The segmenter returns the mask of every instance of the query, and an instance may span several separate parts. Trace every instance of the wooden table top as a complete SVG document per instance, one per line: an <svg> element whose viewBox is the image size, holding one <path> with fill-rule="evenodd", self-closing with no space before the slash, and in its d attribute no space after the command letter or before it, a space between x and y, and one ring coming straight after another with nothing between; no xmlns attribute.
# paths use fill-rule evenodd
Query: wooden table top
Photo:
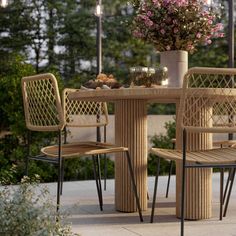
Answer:
<svg viewBox="0 0 236 236"><path fill-rule="evenodd" d="M128 88L112 89L108 89L86 90L77 90L77 91L70 94L69 98L73 100L98 101L107 102L107 101L112 102L114 102L120 100L136 99L141 100L156 101L165 103L166 102L170 103L171 102L175 102L179 99L182 92L182 88L166 88L162 87L150 88L134 87L136 88Z"/></svg>

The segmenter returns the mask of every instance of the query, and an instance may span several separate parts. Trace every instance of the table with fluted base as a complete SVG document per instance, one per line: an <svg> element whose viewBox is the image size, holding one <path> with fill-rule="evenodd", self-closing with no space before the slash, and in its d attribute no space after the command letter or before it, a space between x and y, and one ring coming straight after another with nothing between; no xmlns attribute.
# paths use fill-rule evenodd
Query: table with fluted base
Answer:
<svg viewBox="0 0 236 236"><path fill-rule="evenodd" d="M147 210L147 154L147 102L168 103L179 103L182 89L178 88L137 88L105 90L84 91L80 90L70 95L70 99L75 99L92 101L111 102L115 102L115 140L117 145L128 147L131 155L137 187L142 209ZM187 195L186 218L193 219L202 219L211 217L211 170L200 169L198 170L188 170L187 176ZM130 177L128 172L126 159L118 156L115 161L115 206L118 211L127 212L135 212L137 208L131 187ZM195 142L195 148L207 147L212 140L205 137L201 139L205 142ZM177 179L176 183L177 189L180 189L180 181L181 167L177 162ZM176 214L179 215L180 201L179 193L182 191L177 191L176 196ZM180 132L177 125L177 147L181 146ZM199 137L190 137L193 139L199 140ZM191 181L191 189L188 185Z"/></svg>

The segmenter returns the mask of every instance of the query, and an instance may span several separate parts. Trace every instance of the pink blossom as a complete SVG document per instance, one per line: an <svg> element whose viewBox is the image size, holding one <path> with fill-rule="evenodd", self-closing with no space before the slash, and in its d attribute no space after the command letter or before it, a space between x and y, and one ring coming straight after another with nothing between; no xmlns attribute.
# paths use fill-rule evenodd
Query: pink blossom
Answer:
<svg viewBox="0 0 236 236"><path fill-rule="evenodd" d="M175 18L172 22L174 23L172 24L176 24L177 26L178 22Z"/></svg>
<svg viewBox="0 0 236 236"><path fill-rule="evenodd" d="M208 20L208 24L211 24L209 25L213 24L213 21L212 20Z"/></svg>
<svg viewBox="0 0 236 236"><path fill-rule="evenodd" d="M215 28L218 30L223 30L223 24L221 23L217 23Z"/></svg>
<svg viewBox="0 0 236 236"><path fill-rule="evenodd" d="M175 34L179 32L179 29L175 27L173 30L173 31Z"/></svg>
<svg viewBox="0 0 236 236"><path fill-rule="evenodd" d="M205 42L208 44L211 44L212 42L213 41L209 39Z"/></svg>
<svg viewBox="0 0 236 236"><path fill-rule="evenodd" d="M165 30L163 29L160 30L160 31L163 36L165 34Z"/></svg>
<svg viewBox="0 0 236 236"><path fill-rule="evenodd" d="M144 36L140 31L136 30L134 32L133 30L133 35L137 38L143 38Z"/></svg>
<svg viewBox="0 0 236 236"><path fill-rule="evenodd" d="M217 36L221 38L225 36L225 34L223 33L219 33Z"/></svg>
<svg viewBox="0 0 236 236"><path fill-rule="evenodd" d="M196 36L198 39L202 37L200 36L202 36L200 32L199 31L196 35Z"/></svg>
<svg viewBox="0 0 236 236"><path fill-rule="evenodd" d="M167 23L170 23L172 21L171 18L172 17L167 17L166 20Z"/></svg>
<svg viewBox="0 0 236 236"><path fill-rule="evenodd" d="M172 49L171 48L168 44L166 47L167 52L168 51Z"/></svg>
<svg viewBox="0 0 236 236"><path fill-rule="evenodd" d="M145 25L149 27L153 25L153 21L152 21L149 19L148 18L145 22Z"/></svg>
<svg viewBox="0 0 236 236"><path fill-rule="evenodd" d="M158 1L160 0L152 0L153 3L155 7L159 9L161 6L160 2Z"/></svg>
<svg viewBox="0 0 236 236"><path fill-rule="evenodd" d="M187 50L189 51L193 51L195 47L190 43L188 44L187 45Z"/></svg>
<svg viewBox="0 0 236 236"><path fill-rule="evenodd" d="M153 16L153 14L150 10L149 12L148 10L147 15L149 17Z"/></svg>

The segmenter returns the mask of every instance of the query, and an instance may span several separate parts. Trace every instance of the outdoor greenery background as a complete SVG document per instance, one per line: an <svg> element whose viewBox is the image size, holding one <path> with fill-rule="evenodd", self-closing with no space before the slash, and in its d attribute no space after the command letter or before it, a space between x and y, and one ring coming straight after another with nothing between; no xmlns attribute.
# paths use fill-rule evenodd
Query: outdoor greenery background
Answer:
<svg viewBox="0 0 236 236"><path fill-rule="evenodd" d="M20 82L22 77L36 73L51 72L55 74L61 87L78 87L85 82L96 77L96 18L94 14L95 6L95 0L82 0L78 1L72 0L12 0L6 8L0 7L0 126L0 130L9 130L13 133L0 141L0 175L7 175L6 170L10 169L13 163L17 165L16 179L20 179L24 172L26 149L25 145L27 132L25 126ZM134 65L145 66L158 66L159 56L152 46L144 43L131 36L131 23L134 12L130 4L123 0L103 0L103 33L102 37L103 61L103 72L107 74L113 74L118 81L125 84L129 84L129 68ZM204 66L227 67L228 59L228 52L227 37L213 41L212 45L199 47L197 52L189 56L189 67L196 66ZM93 178L92 166L91 161L84 159L66 161L65 172L65 180L71 180ZM55 167L43 163L31 162L30 169L31 174L38 173L44 181L53 181L56 177ZM157 146L170 145L170 140L174 134L175 124L166 124L167 136L160 135L153 138L153 144ZM148 114L175 114L175 108L173 104L167 106L163 105L151 104L148 110ZM52 137L52 135L33 133L33 152L38 150L40 146L48 142ZM221 1L225 7L222 11L222 23L227 24L227 1ZM153 157L149 157L149 174L155 174ZM113 177L113 162L109 161L108 177ZM162 173L167 172L167 165L163 165ZM113 112L112 106L109 111ZM225 32L227 36L227 26Z"/></svg>

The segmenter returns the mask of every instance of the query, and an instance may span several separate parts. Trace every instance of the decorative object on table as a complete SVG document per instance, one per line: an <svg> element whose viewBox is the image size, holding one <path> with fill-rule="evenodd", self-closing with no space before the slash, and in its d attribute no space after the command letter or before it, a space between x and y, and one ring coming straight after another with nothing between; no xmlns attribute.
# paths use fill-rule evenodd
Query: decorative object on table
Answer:
<svg viewBox="0 0 236 236"><path fill-rule="evenodd" d="M101 73L97 75L96 80L89 80L89 81L85 83L83 87L91 89L107 89L112 88L110 89L119 88L121 87L121 84L116 80L112 74L111 73L108 77L106 74L102 73Z"/></svg>
<svg viewBox="0 0 236 236"><path fill-rule="evenodd" d="M132 67L130 68L131 80L131 87L134 86L141 86L150 87L153 85L165 85L167 84L168 76L168 71L166 67L155 68L153 67L143 67L139 66L137 67Z"/></svg>
<svg viewBox="0 0 236 236"><path fill-rule="evenodd" d="M182 86L184 75L187 72L188 68L188 52L183 50L172 50L170 51L166 51L160 52L160 64L163 66L168 68L168 74L169 78L168 85L170 87L182 87Z"/></svg>
<svg viewBox="0 0 236 236"><path fill-rule="evenodd" d="M131 0L137 12L135 19L134 17L133 25L134 27L133 32L134 36L138 38L154 45L155 49L161 53L161 66L168 66L169 78L169 86L182 86L182 82L184 73L187 72L188 66L188 52L192 53L197 50L196 48L199 44L203 44L207 45L212 43L211 39L225 36L221 31L223 27L221 23L215 23L216 19L221 15L217 12L219 8L213 6L213 7L208 6L206 0L144 0ZM175 57L177 61L174 60Z"/></svg>

